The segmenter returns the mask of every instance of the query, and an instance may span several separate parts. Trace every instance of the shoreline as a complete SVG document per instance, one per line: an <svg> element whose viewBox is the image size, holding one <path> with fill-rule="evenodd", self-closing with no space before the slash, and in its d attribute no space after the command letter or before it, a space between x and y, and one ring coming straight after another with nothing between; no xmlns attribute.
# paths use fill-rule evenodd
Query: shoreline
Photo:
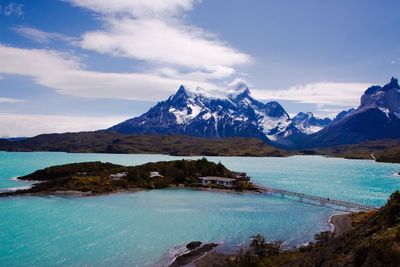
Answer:
<svg viewBox="0 0 400 267"><path fill-rule="evenodd" d="M6 191L2 192L0 188L0 197L32 196L64 196L87 197L91 197L104 196L116 194L130 193L134 193L142 191L158 190L173 189L185 189L197 191L214 192L220 193L237 194L255 194L260 192L253 190L237 191L233 189L223 189L202 187L198 187L179 185L173 185L163 188L156 189L136 188L118 190L111 192L104 193L98 194L94 194L90 191L64 190L51 191L33 192L17 192L31 189L33 187L27 188L21 188L18 190L10 191ZM7 187L3 189L8 189Z"/></svg>
<svg viewBox="0 0 400 267"><path fill-rule="evenodd" d="M225 263L227 258L234 255L239 252L242 247L234 250L226 248L223 242L213 242L201 243L198 247L194 248L188 248L188 245L195 242L200 242L198 241L193 241L188 244L175 247L174 248L180 247L182 249L180 252L162 260L160 260L161 266L166 267L190 266L192 267L204 267L213 266L218 263L221 264Z"/></svg>
<svg viewBox="0 0 400 267"><path fill-rule="evenodd" d="M192 257L190 261L186 266L205 267L212 263L219 262L223 262L229 257L236 254L233 252L224 251L223 246L223 242L219 242L217 246L212 249L194 257ZM334 236L335 237L341 236L353 228L351 221L351 215L355 213L344 213L338 214L331 215L329 219L330 229ZM173 262L169 262L169 266L180 266L178 265L174 265L175 261L181 256L190 253L190 249L173 256ZM239 249L245 249L248 247L244 246Z"/></svg>
<svg viewBox="0 0 400 267"><path fill-rule="evenodd" d="M342 214L335 214L330 217L329 222L331 226L331 232L333 233L334 237L337 237L342 235L347 232L353 228L351 221L351 215L355 213L344 213Z"/></svg>

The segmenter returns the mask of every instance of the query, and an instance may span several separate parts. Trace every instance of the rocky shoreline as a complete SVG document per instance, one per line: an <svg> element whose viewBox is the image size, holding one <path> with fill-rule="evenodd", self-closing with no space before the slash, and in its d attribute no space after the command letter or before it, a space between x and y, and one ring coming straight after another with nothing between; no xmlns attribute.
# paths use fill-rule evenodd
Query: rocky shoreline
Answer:
<svg viewBox="0 0 400 267"><path fill-rule="evenodd" d="M202 242L198 241L192 241L185 246L187 250L179 255L178 256L177 254L175 259L170 266L171 267L176 267L189 265L196 265L196 262L210 254L219 244L217 243L209 243L203 244Z"/></svg>
<svg viewBox="0 0 400 267"><path fill-rule="evenodd" d="M174 260L169 266L170 267L190 266L201 267L218 266L218 264L224 264L231 257L235 257L235 253L220 252L218 249L221 245L221 243L209 243L203 244L199 241L193 241L186 245L187 250L184 252L177 255ZM349 231L354 228L352 225L352 217L355 213L344 213L344 214L331 215L329 222L331 223L332 227L331 231L334 237L338 237Z"/></svg>

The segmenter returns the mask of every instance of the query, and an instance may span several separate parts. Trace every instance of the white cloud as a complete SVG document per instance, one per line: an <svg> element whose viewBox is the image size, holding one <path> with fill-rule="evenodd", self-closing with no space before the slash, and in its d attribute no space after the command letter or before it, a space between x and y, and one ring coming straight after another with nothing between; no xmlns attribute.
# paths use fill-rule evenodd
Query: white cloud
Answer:
<svg viewBox="0 0 400 267"><path fill-rule="evenodd" d="M187 11L192 9L197 0L109 0L105 1L91 0L68 0L72 4L84 8L89 9L95 12L110 16L123 15L128 15L136 17L144 17L170 15L168 16L175 15L181 11Z"/></svg>
<svg viewBox="0 0 400 267"><path fill-rule="evenodd" d="M33 41L44 44L50 43L50 41L59 41L70 42L74 42L75 39L66 35L58 33L52 33L43 31L35 28L22 26L15 26L17 27L12 27L11 29L20 35Z"/></svg>
<svg viewBox="0 0 400 267"><path fill-rule="evenodd" d="M69 0L72 4L95 12L99 14L104 23L104 27L99 30L85 33L79 43L82 48L113 56L131 58L155 65L159 68L167 68L171 66L177 66L190 69L194 73L208 74L210 79L228 76L235 72L234 67L251 62L250 56L235 49L220 40L214 35L198 27L186 23L183 19L183 13L192 9L195 3L200 1L192 0L114 0L108 1L86 0Z"/></svg>
<svg viewBox="0 0 400 267"><path fill-rule="evenodd" d="M110 54L114 56L130 57L135 59L149 61L153 63L170 64L193 68L200 68L220 66L231 67L240 64L248 63L251 59L247 54L242 53L215 39L207 38L206 34L199 29L191 26L177 25L172 26L161 20L153 19L128 19L108 19L108 29L105 31L97 31L84 34L81 44L82 48L93 50L105 54Z"/></svg>
<svg viewBox="0 0 400 267"><path fill-rule="evenodd" d="M230 76L236 72L228 67L218 66L207 68L200 71L182 72L178 71L177 69L173 68L166 67L157 69L152 72L157 73L161 76L166 77L173 78L177 80L187 80L202 81L206 81L212 79L221 79Z"/></svg>
<svg viewBox="0 0 400 267"><path fill-rule="evenodd" d="M85 117L63 116L40 115L28 114L14 114L0 113L0 137L11 137L24 136L29 137L44 133L58 133L82 131L89 131L107 128L126 119L123 117Z"/></svg>
<svg viewBox="0 0 400 267"><path fill-rule="evenodd" d="M248 81L242 78L235 78L235 79L227 85L232 88L237 88L246 87L248 88L252 86Z"/></svg>
<svg viewBox="0 0 400 267"><path fill-rule="evenodd" d="M19 17L24 15L23 6L24 5L13 2L9 2L8 4L4 5L0 5L0 15L9 16L10 16L14 15Z"/></svg>
<svg viewBox="0 0 400 267"><path fill-rule="evenodd" d="M3 80L4 78L4 77L0 75L0 80Z"/></svg>
<svg viewBox="0 0 400 267"><path fill-rule="evenodd" d="M0 103L11 103L9 104L16 103L20 103L25 102L25 100L12 98L6 98L0 97Z"/></svg>
<svg viewBox="0 0 400 267"><path fill-rule="evenodd" d="M313 104L318 104L320 108L327 105L347 107L355 107L359 105L361 94L372 84L366 83L350 83L328 82L319 82L310 84L294 86L283 90L253 90L253 95L259 99L268 100L287 100L300 103Z"/></svg>
<svg viewBox="0 0 400 267"><path fill-rule="evenodd" d="M35 83L57 90L60 93L82 97L97 98L111 98L140 100L157 101L168 96L175 91L182 83L190 87L195 87L199 86L207 88L215 88L216 86L203 80L180 79L163 74L157 73L114 73L98 72L85 70L83 65L73 56L49 50L37 49L23 49L5 46L0 44L0 73L7 74L14 74L32 77ZM188 75L185 78L193 78Z"/></svg>

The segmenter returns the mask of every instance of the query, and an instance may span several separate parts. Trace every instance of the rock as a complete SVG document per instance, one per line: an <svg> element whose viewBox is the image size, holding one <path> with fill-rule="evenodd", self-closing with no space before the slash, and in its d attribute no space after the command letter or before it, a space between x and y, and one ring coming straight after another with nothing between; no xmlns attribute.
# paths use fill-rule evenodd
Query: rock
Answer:
<svg viewBox="0 0 400 267"><path fill-rule="evenodd" d="M187 249L192 250L197 248L201 246L202 244L202 242L198 241L193 241L189 243L186 245L186 247Z"/></svg>
<svg viewBox="0 0 400 267"><path fill-rule="evenodd" d="M187 253L181 255L176 258L175 261L168 267L176 267L185 266L194 262L205 255L206 255L216 247L219 245L216 243L207 243L209 244L201 245L201 244L196 248L191 250ZM192 242L188 244L188 245L192 243L197 243L195 244L202 243L197 241L198 242Z"/></svg>

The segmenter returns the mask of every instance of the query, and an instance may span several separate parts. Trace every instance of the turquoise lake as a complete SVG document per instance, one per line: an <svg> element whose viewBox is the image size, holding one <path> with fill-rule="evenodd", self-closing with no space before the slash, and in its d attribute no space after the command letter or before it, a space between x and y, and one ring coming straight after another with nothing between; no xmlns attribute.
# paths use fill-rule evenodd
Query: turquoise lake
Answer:
<svg viewBox="0 0 400 267"><path fill-rule="evenodd" d="M312 241L315 233L330 229L329 217L340 211L270 195L213 192L183 189L165 189L91 197L23 196L0 199L0 266L162 266L165 260L176 253L187 243L194 240L221 242L227 247L234 248L246 243L251 235L259 233L264 234L268 240L283 240L286 246L294 246ZM380 163L369 161L337 159L314 156L296 156L283 158L206 157L210 160L222 163L232 170L247 172L255 183L299 192L377 206L383 205L392 192L400 188L400 177L392 174L400 171L400 165ZM52 165L86 161L100 161L128 165L133 165L162 160L172 160L182 158L162 155L73 154L52 152L18 153L0 152L0 189L24 186L29 184L11 179Z"/></svg>

